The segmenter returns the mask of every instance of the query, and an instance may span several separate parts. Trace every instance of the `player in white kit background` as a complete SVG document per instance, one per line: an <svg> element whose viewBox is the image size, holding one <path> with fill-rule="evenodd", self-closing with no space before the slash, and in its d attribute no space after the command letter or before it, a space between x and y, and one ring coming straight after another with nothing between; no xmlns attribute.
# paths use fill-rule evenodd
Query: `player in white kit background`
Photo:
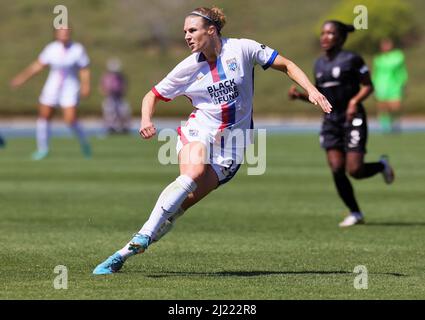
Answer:
<svg viewBox="0 0 425 320"><path fill-rule="evenodd" d="M55 29L55 41L47 45L36 60L20 73L12 79L11 84L12 88L18 88L35 75L41 72L45 67L49 66L50 70L49 74L39 99L39 113L36 127L37 147L37 151L33 153L32 158L36 160L44 159L49 153L50 123L54 113L55 107L60 106L62 109L65 121L70 127L78 139L83 153L85 157L91 157L91 149L80 124L77 118L77 108L80 96L87 97L90 93L90 74L89 65L90 61L84 47L79 43L71 41L71 29Z"/></svg>
<svg viewBox="0 0 425 320"><path fill-rule="evenodd" d="M127 258L145 251L151 243L157 241L171 229L176 218L182 215L185 211L222 184L227 182L235 175L243 158L244 146L230 146L224 141L229 134L239 129L246 130L253 128L252 112L253 104L253 73L255 65L260 65L264 69L271 68L285 73L307 91L311 102L321 107L323 111L329 113L332 108L326 98L317 90L304 73L294 63L280 55L274 50L253 40L224 38L220 35L225 22L225 17L221 9L213 8L197 8L186 17L184 25L185 40L192 54L176 66L164 79L145 95L142 104L140 134L144 139L152 138L157 132L152 120L156 104L160 100L168 101L182 95L188 97L194 108L186 124L178 130L179 137L177 148L179 160L180 174L174 182L167 186L161 194L148 220L130 242L94 269L93 274L109 274L119 271Z"/></svg>

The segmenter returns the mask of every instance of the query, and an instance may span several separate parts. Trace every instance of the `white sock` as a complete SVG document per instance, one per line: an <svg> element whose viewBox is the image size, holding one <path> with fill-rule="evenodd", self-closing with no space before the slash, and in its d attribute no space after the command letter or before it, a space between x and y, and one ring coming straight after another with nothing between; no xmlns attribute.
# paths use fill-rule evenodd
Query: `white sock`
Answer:
<svg viewBox="0 0 425 320"><path fill-rule="evenodd" d="M83 145L87 144L86 136L85 135L81 125L80 125L78 121L76 121L70 125L71 130L72 130L78 139L80 144Z"/></svg>
<svg viewBox="0 0 425 320"><path fill-rule="evenodd" d="M146 235L153 239L156 235L167 219L171 219L177 213L181 214L184 212L180 207L184 200L187 198L188 194L196 190L196 183L189 177L185 175L181 175L173 182L165 188L159 197L155 206L147 222L143 226L138 233ZM134 251L129 250L130 241L121 250L117 251L125 261L129 257L135 255Z"/></svg>
<svg viewBox="0 0 425 320"><path fill-rule="evenodd" d="M158 231L164 221L174 215L179 209L181 205L190 193L195 191L197 186L195 182L188 176L184 175L180 175L176 180L166 187L159 197L155 206L147 222L143 226L139 233L146 235L152 238Z"/></svg>
<svg viewBox="0 0 425 320"><path fill-rule="evenodd" d="M174 215L164 221L162 225L159 227L157 232L156 233L152 238L152 242L155 242L159 240L171 230L174 224L175 220L179 217L184 214L185 211L180 207Z"/></svg>
<svg viewBox="0 0 425 320"><path fill-rule="evenodd" d="M47 120L43 118L39 118L37 119L36 128L36 132L37 150L40 152L47 152L49 149L50 128L50 121Z"/></svg>

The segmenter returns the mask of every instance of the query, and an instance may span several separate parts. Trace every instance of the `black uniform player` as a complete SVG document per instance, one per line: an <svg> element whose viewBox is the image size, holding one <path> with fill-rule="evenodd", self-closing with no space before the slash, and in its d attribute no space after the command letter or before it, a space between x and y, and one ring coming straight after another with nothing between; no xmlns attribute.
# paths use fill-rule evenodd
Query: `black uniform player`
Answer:
<svg viewBox="0 0 425 320"><path fill-rule="evenodd" d="M316 86L321 93L325 95L334 107L333 112L325 115L322 127L320 139L321 145L326 150L334 148L347 152L354 151L365 153L366 151L367 129L366 114L362 103L358 102L355 111L347 117L346 112L351 100L360 90L360 83L362 83L367 90L367 94L373 90L370 81L369 71L362 58L354 53L347 51L340 51L332 60L328 60L327 56L318 58L315 65L315 76Z"/></svg>
<svg viewBox="0 0 425 320"><path fill-rule="evenodd" d="M349 32L353 32L355 27L331 20L324 23L321 31L320 44L325 54L318 59L315 64L315 77L316 85L320 92L325 95L333 107L333 112L324 116L320 138L321 146L326 150L328 162L331 169L336 187L339 195L351 212L339 225L343 228L364 222L364 218L355 197L351 183L347 176L346 172L355 179L367 178L381 172L386 183L392 183L394 179L394 174L386 156L382 156L379 162L369 163L364 163L364 158L368 133L366 112L361 102L372 93L373 87L368 68L360 56L352 52L341 50ZM297 90L293 85L289 91L289 98L307 100L306 94Z"/></svg>

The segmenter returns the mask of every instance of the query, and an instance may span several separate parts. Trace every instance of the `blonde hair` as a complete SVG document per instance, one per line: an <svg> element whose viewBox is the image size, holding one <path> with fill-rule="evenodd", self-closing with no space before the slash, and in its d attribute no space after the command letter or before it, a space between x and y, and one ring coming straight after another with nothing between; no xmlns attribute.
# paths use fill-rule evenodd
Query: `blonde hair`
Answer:
<svg viewBox="0 0 425 320"><path fill-rule="evenodd" d="M223 12L223 10L217 7L208 8L204 7L200 7L195 9L188 15L193 15L203 17L207 25L214 25L216 28L219 35L221 35L221 31L224 26L226 22L226 18Z"/></svg>

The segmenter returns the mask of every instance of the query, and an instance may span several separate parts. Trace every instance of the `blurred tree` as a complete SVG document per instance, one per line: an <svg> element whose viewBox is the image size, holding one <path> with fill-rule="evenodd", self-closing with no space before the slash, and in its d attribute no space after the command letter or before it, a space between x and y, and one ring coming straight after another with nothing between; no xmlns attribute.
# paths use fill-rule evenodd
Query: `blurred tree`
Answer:
<svg viewBox="0 0 425 320"><path fill-rule="evenodd" d="M325 20L339 20L348 24L355 24L355 21L364 23L365 21L361 19L360 15L365 14L359 5L364 6L367 10L367 29L359 29L348 37L346 46L348 49L371 53L379 51L379 41L383 38L390 38L400 45L409 45L417 39L419 33L417 24L414 20L413 9L409 3L402 0L388 0L384 1L372 0L362 0L360 4L358 0L345 0L339 2L333 9L320 20L320 23L316 30L320 30L320 27Z"/></svg>

